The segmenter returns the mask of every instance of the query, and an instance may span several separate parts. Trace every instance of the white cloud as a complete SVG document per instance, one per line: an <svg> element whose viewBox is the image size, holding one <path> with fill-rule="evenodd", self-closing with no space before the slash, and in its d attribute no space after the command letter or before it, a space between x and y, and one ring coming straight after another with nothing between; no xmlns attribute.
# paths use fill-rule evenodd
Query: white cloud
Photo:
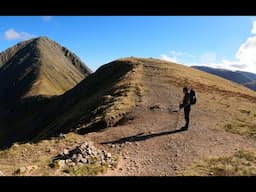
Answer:
<svg viewBox="0 0 256 192"><path fill-rule="evenodd" d="M161 54L160 57L162 60L173 62L177 63L178 61L178 57L180 57L185 54L183 52L179 52L172 50L170 52L171 56L169 56L166 54Z"/></svg>
<svg viewBox="0 0 256 192"><path fill-rule="evenodd" d="M256 18L253 22L253 26L251 32L252 34L256 34Z"/></svg>
<svg viewBox="0 0 256 192"><path fill-rule="evenodd" d="M160 57L161 59L166 61L173 62L177 62L177 58L175 57L173 58L165 54L161 54Z"/></svg>
<svg viewBox="0 0 256 192"><path fill-rule="evenodd" d="M252 67L253 65L256 69L256 36L251 36L253 37L249 37L240 47L237 53L236 54L236 58L242 63L248 64L247 65Z"/></svg>
<svg viewBox="0 0 256 192"><path fill-rule="evenodd" d="M12 28L8 29L6 32L5 30L4 36L5 40L19 40L17 39L23 40L27 40L31 38L35 37L35 36L26 32L18 32L16 31Z"/></svg>
<svg viewBox="0 0 256 192"><path fill-rule="evenodd" d="M19 39L20 38L20 34L18 33L13 29L8 29L4 34L4 36L6 40L10 40Z"/></svg>
<svg viewBox="0 0 256 192"><path fill-rule="evenodd" d="M183 52L172 50L168 53L170 54L162 54L160 55L160 59L168 61L175 62L175 63L180 62L180 58L182 60L186 59L190 61L195 59L195 55L194 57L192 54L185 52Z"/></svg>
<svg viewBox="0 0 256 192"><path fill-rule="evenodd" d="M52 18L52 16L41 16L42 20L46 22L50 21Z"/></svg>

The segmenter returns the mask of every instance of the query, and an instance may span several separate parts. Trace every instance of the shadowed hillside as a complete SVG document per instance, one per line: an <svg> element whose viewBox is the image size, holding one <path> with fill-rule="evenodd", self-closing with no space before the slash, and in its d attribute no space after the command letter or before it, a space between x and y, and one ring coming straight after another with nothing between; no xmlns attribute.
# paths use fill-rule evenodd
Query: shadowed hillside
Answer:
<svg viewBox="0 0 256 192"><path fill-rule="evenodd" d="M103 66L94 73L90 75L75 87L63 95L56 97L45 98L35 97L28 98L19 103L14 109L7 114L3 122L3 127L8 126L8 130L1 136L1 145L8 145L16 141L27 141L33 138L37 139L52 136L64 132L69 131L77 127L82 126L88 129L101 129L115 124L120 119L135 105L136 94L140 91L137 87L137 82L139 79L140 71L137 72L137 65L130 62L115 61ZM2 134L6 131L3 129Z"/></svg>

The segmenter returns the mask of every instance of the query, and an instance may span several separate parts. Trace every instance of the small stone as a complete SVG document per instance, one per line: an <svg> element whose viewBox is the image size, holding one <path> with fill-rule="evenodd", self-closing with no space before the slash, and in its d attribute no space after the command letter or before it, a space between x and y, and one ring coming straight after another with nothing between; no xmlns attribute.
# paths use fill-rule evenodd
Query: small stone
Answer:
<svg viewBox="0 0 256 192"><path fill-rule="evenodd" d="M91 149L89 148L87 152L90 156L92 153Z"/></svg>
<svg viewBox="0 0 256 192"><path fill-rule="evenodd" d="M65 135L62 133L60 133L59 136L61 138L65 138Z"/></svg>
<svg viewBox="0 0 256 192"><path fill-rule="evenodd" d="M107 157L110 158L111 158L111 154L109 153L107 153Z"/></svg>
<svg viewBox="0 0 256 192"><path fill-rule="evenodd" d="M66 176L70 176L70 174L65 172L63 172L63 175Z"/></svg>
<svg viewBox="0 0 256 192"><path fill-rule="evenodd" d="M66 166L65 161L66 160L57 160L57 166L60 168L64 168Z"/></svg>
<svg viewBox="0 0 256 192"><path fill-rule="evenodd" d="M84 158L83 159L82 157L81 162L85 164L88 163L88 160Z"/></svg>
<svg viewBox="0 0 256 192"><path fill-rule="evenodd" d="M71 159L73 160L77 159L77 154L73 154Z"/></svg>
<svg viewBox="0 0 256 192"><path fill-rule="evenodd" d="M74 167L76 164L73 162L72 162L68 164L69 166Z"/></svg>
<svg viewBox="0 0 256 192"><path fill-rule="evenodd" d="M65 162L67 164L71 163L73 161L70 159L66 159Z"/></svg>
<svg viewBox="0 0 256 192"><path fill-rule="evenodd" d="M77 161L77 163L81 161L83 158L82 154L77 154L77 156L75 160L76 163Z"/></svg>
<svg viewBox="0 0 256 192"><path fill-rule="evenodd" d="M15 143L11 146L14 147L18 147L20 145L16 143Z"/></svg>
<svg viewBox="0 0 256 192"><path fill-rule="evenodd" d="M100 157L101 160L104 160L105 158L104 154L101 154Z"/></svg>
<svg viewBox="0 0 256 192"><path fill-rule="evenodd" d="M70 152L66 149L64 149L63 152L64 155L68 155L69 153Z"/></svg>

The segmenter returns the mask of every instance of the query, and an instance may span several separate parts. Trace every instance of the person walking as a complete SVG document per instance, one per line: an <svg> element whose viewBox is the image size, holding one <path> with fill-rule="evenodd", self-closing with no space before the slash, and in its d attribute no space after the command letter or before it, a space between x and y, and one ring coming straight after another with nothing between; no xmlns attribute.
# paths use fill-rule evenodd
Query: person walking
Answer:
<svg viewBox="0 0 256 192"><path fill-rule="evenodd" d="M190 99L190 95L188 91L188 88L186 87L184 87L183 90L184 95L183 100L181 104L179 106L180 109L184 108L184 117L186 122L185 126L181 128L183 130L187 130L189 126L190 117L189 117L191 109Z"/></svg>

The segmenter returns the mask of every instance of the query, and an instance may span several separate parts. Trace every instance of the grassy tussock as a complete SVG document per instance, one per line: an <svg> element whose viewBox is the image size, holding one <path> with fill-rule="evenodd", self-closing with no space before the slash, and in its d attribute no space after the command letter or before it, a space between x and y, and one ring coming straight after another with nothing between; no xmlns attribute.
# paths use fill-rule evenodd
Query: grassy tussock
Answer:
<svg viewBox="0 0 256 192"><path fill-rule="evenodd" d="M179 175L194 176L255 176L256 174L256 155L254 152L246 150L241 150L228 157L212 158L199 161L193 164L183 171L179 173Z"/></svg>

